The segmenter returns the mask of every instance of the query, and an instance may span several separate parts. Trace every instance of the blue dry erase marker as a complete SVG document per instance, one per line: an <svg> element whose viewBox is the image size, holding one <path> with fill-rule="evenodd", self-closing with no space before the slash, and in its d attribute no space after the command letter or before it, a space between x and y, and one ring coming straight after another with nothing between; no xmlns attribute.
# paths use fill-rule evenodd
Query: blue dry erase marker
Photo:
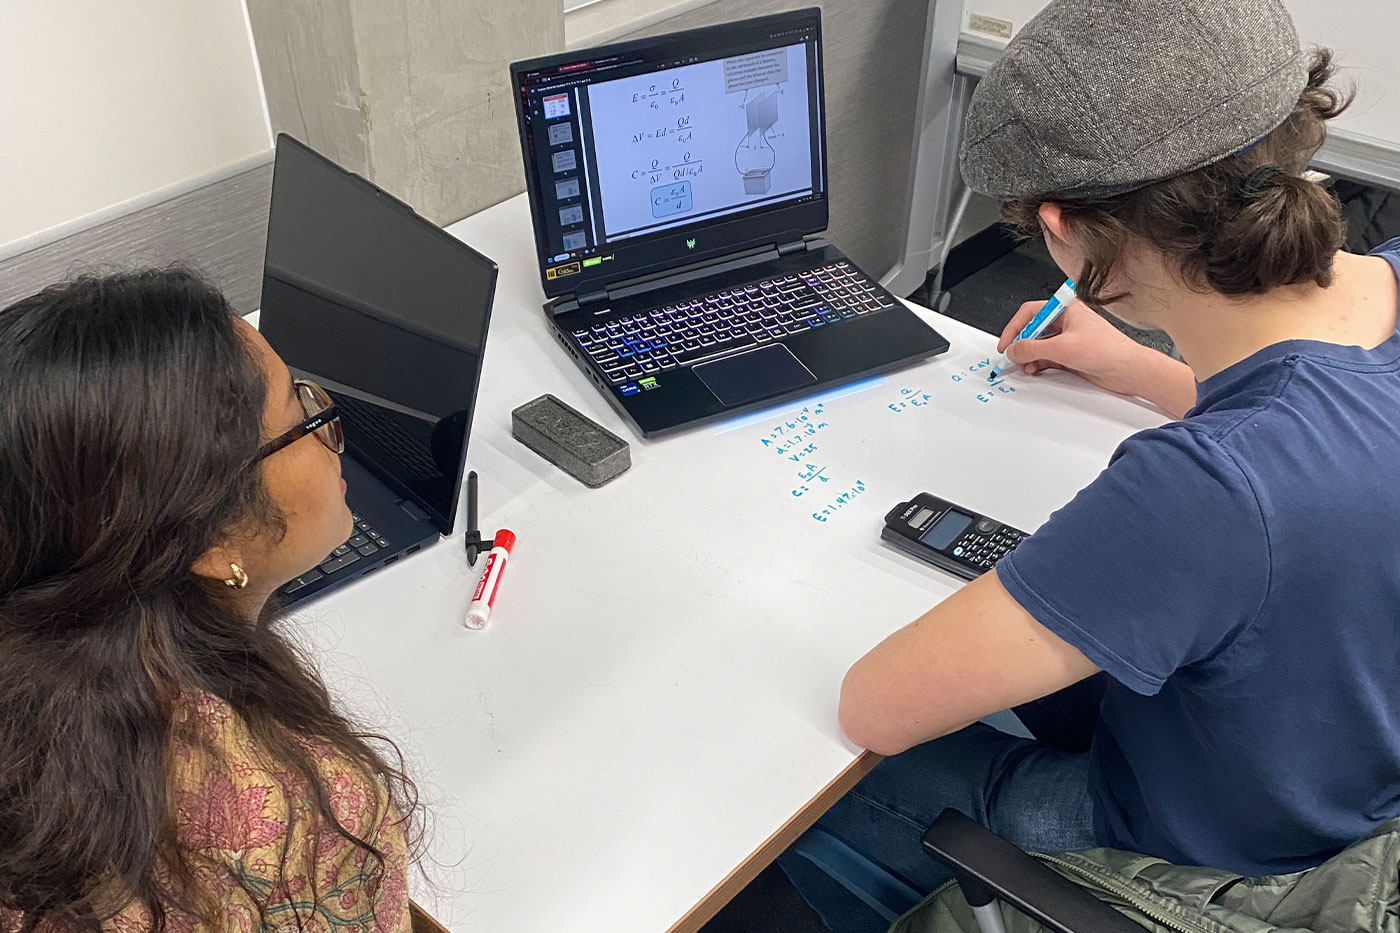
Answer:
<svg viewBox="0 0 1400 933"><path fill-rule="evenodd" d="M1013 342L1026 339L1038 338L1044 331L1064 310L1076 298L1074 281L1067 279L1064 283L1026 325ZM996 365L992 369L988 379L993 380L1004 370L1015 366L1004 353Z"/></svg>

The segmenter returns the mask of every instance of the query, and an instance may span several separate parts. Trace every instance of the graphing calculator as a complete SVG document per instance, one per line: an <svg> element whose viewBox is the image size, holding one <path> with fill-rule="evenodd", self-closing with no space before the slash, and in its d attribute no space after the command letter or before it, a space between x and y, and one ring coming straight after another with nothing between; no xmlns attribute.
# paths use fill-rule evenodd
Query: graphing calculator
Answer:
<svg viewBox="0 0 1400 933"><path fill-rule="evenodd" d="M993 566L1002 557L1014 549L1028 534L927 493L921 494L896 506L886 515L882 538L915 557L968 580L974 579Z"/></svg>

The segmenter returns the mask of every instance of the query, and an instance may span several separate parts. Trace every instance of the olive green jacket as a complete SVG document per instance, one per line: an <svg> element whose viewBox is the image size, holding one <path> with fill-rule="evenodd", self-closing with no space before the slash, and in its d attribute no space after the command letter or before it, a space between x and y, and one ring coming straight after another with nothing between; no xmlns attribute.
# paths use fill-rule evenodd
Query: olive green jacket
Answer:
<svg viewBox="0 0 1400 933"><path fill-rule="evenodd" d="M1176 866L1159 859L1111 849L1094 849L1040 858L1058 872L1150 931L1169 933L1400 933L1400 820L1392 820L1315 869L1291 874L1250 878L1217 869ZM955 884L940 888L894 923L890 933L977 933L977 925ZM1007 933L1044 933L1046 928L1005 905L1001 906Z"/></svg>

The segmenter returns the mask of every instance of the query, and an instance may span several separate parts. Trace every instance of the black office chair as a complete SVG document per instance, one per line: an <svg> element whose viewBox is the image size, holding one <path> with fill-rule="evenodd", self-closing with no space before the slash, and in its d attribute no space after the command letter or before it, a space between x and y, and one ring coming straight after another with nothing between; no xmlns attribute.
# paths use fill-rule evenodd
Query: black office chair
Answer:
<svg viewBox="0 0 1400 933"><path fill-rule="evenodd" d="M947 865L953 872L966 901L971 908L982 933L1005 933L998 901L1003 901L1057 933L1142 933L1143 928L1011 844L954 809L944 810L923 835L923 847L928 854Z"/></svg>

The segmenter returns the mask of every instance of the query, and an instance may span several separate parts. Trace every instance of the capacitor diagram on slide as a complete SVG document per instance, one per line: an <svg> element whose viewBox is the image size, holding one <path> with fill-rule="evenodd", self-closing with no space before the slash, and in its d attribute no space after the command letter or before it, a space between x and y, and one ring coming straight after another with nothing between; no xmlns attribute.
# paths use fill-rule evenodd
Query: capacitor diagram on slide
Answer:
<svg viewBox="0 0 1400 933"><path fill-rule="evenodd" d="M734 164L742 178L746 195L763 195L771 191L771 173L776 161L776 153L768 136L779 119L779 100L782 89L775 87L759 90L751 99L746 89L743 105L747 122L747 132L735 148Z"/></svg>

